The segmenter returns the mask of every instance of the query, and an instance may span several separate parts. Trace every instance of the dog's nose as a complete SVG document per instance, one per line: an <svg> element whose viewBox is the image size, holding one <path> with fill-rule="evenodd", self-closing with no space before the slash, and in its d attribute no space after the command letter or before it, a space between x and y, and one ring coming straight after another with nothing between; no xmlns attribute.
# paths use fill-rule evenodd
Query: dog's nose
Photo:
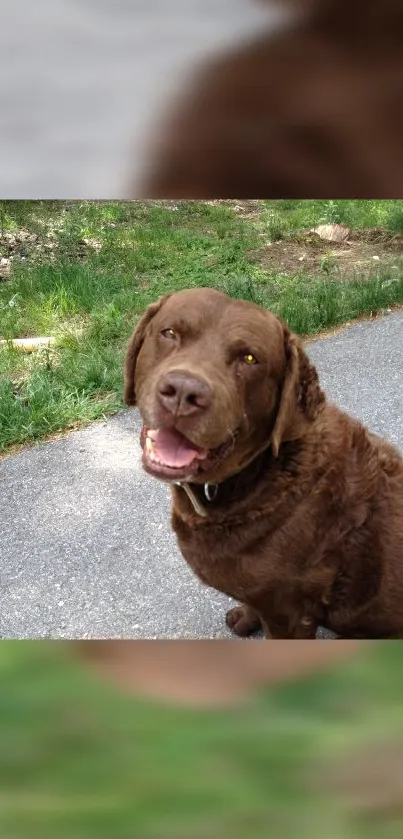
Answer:
<svg viewBox="0 0 403 839"><path fill-rule="evenodd" d="M160 382L158 388L158 396L161 403L166 410L177 416L189 416L205 410L211 403L212 395L210 387L206 382L182 372L173 372L166 375Z"/></svg>

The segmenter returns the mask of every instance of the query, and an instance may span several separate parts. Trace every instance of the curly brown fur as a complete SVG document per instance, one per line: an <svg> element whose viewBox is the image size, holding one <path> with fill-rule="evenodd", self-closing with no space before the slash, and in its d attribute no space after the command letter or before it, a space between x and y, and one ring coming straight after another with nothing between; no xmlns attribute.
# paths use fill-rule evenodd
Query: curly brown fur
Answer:
<svg viewBox="0 0 403 839"><path fill-rule="evenodd" d="M208 62L175 107L167 122L158 131L149 174L140 192L147 198L385 198L400 198L403 193L403 3L399 0L321 0L298 3L289 4L304 11L292 25L276 34L266 33Z"/></svg>
<svg viewBox="0 0 403 839"><path fill-rule="evenodd" d="M232 299L213 289L200 289L175 293L152 306L133 335L127 351L126 388L131 405L137 402L146 429L153 429L147 449L147 430L142 437L144 467L152 474L169 481L187 482L207 515L198 514L182 486L172 486L173 508L172 523L183 556L204 583L240 601L244 605L230 611L226 621L237 634L248 634L261 626L268 638L314 638L320 624L346 638L403 638L403 459L398 451L326 400L315 370L298 338L274 315L249 302ZM218 484L217 498L209 502L204 497L203 484ZM209 400L197 398L208 386ZM185 458L190 446L194 459Z"/></svg>

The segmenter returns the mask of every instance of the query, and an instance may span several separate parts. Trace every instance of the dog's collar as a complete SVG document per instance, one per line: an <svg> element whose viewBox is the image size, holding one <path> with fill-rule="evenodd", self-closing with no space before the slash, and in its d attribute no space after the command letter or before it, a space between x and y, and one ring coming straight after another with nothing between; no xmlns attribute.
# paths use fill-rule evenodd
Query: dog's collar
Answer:
<svg viewBox="0 0 403 839"><path fill-rule="evenodd" d="M208 516L208 512L197 497L196 493L192 488L188 482L174 481L174 483L185 491L196 513L204 518ZM216 500L220 484L214 484L204 483L204 494L206 499L210 504ZM271 446L271 439L262 449L249 460L242 468L239 472L232 475L229 477L234 477L242 472Z"/></svg>
<svg viewBox="0 0 403 839"><path fill-rule="evenodd" d="M176 481L174 483L182 488L186 493L193 506L194 509L197 514L203 517L207 517L207 512L188 483L184 482ZM218 485L214 484L204 483L204 493L207 501L211 503L216 499L218 491Z"/></svg>

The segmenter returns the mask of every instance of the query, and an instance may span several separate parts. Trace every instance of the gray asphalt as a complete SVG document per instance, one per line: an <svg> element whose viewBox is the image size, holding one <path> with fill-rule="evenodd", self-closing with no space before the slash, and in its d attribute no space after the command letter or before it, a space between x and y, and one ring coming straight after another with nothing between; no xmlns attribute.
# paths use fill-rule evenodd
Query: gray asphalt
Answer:
<svg viewBox="0 0 403 839"><path fill-rule="evenodd" d="M0 636L4 638L86 638L109 637L162 638L228 638L223 618L229 599L200 585L180 556L169 528L169 500L167 487L141 472L138 439L140 425L137 411L131 410L57 440L11 455L0 462L1 537L0 550ZM310 345L309 353L319 369L321 381L331 399L403 449L403 311L376 321L360 323Z"/></svg>
<svg viewBox="0 0 403 839"><path fill-rule="evenodd" d="M211 53L234 43L261 29L263 21L274 26L276 15L251 0L1 0L0 101L0 196L10 198L39 198L86 199L127 197L127 183L140 177L147 155L147 137L161 109L182 85L195 65Z"/></svg>

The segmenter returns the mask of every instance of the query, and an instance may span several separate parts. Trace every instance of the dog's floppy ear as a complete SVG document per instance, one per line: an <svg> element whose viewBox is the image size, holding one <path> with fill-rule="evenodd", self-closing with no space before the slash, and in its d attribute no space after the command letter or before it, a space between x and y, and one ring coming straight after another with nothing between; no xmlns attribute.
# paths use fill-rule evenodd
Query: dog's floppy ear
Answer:
<svg viewBox="0 0 403 839"><path fill-rule="evenodd" d="M297 427L301 418L311 421L315 419L325 401L325 396L320 387L316 369L307 356L298 337L290 332L287 325L283 323L285 348L287 361L286 370L280 398L280 402L274 428L272 433L271 444L274 455L277 456L281 444L284 439L292 439L293 432Z"/></svg>
<svg viewBox="0 0 403 839"><path fill-rule="evenodd" d="M156 302L150 304L140 319L129 341L125 359L124 370L124 400L127 405L132 406L136 405L136 397L134 384L136 361L145 337L148 326L153 318L171 295L171 293L166 293L159 298Z"/></svg>

